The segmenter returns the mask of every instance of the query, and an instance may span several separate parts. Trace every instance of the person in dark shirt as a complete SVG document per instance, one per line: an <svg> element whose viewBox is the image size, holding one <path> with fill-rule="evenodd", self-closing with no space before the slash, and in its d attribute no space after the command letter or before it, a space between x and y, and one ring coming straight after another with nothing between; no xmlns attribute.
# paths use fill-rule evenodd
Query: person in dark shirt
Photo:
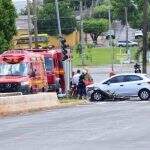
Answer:
<svg viewBox="0 0 150 150"><path fill-rule="evenodd" d="M84 80L85 82L85 75L86 75L85 71L83 71L79 78L78 89L79 99L82 99L84 95L86 98L86 86Z"/></svg>
<svg viewBox="0 0 150 150"><path fill-rule="evenodd" d="M134 70L136 71L133 72L137 73L141 73L141 67L137 62L134 66Z"/></svg>

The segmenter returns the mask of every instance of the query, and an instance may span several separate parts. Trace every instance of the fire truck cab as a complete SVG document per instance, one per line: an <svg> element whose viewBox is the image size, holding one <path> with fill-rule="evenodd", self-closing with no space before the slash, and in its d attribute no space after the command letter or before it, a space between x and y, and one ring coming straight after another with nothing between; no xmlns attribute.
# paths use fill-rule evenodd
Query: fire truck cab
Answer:
<svg viewBox="0 0 150 150"><path fill-rule="evenodd" d="M33 53L39 53L43 55L44 56L45 68L47 77L48 87L49 91L54 91L58 92L61 88L61 90L64 94L65 90L65 72L64 70L62 61L63 57L61 50L55 50L57 49L52 50L46 49L33 49L31 50L35 52Z"/></svg>
<svg viewBox="0 0 150 150"><path fill-rule="evenodd" d="M46 91L48 87L47 84L47 80L44 65L44 59L43 55L27 51L21 50L10 50L12 51L7 51L0 55L0 92L6 93L9 92L22 92L23 94L27 94L42 91Z"/></svg>

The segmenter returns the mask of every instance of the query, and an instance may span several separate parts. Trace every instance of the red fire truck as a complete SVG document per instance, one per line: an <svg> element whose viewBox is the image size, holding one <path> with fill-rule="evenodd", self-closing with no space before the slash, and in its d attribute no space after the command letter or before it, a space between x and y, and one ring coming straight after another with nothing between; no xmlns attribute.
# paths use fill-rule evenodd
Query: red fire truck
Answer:
<svg viewBox="0 0 150 150"><path fill-rule="evenodd" d="M44 56L40 54L22 50L13 50L5 52L4 53L0 55L0 92L22 92L23 94L34 93L32 92L43 91L47 91L48 87L47 83L47 79L44 64Z"/></svg>
<svg viewBox="0 0 150 150"><path fill-rule="evenodd" d="M61 50L55 50L57 49L52 50L46 49L32 49L29 51L33 51L35 53L39 53L43 55L44 56L45 68L47 77L48 87L49 87L49 91L54 91L59 92L57 91L62 90L63 94L65 91L65 74L62 61L63 57Z"/></svg>

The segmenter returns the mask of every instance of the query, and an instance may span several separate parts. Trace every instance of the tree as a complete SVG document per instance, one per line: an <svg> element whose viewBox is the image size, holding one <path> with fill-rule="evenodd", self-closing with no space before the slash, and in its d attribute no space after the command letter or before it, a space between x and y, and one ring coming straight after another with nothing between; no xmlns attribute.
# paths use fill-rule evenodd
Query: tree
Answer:
<svg viewBox="0 0 150 150"><path fill-rule="evenodd" d="M38 19L38 29L40 33L47 33L51 35L56 35L58 34L57 23L56 10L54 0L45 0L44 3L43 7L40 10L39 8ZM62 29L62 33L64 34L68 34L74 31L76 27L76 20L72 9L67 1L61 1L59 2L60 20Z"/></svg>
<svg viewBox="0 0 150 150"><path fill-rule="evenodd" d="M3 32L0 32L0 50L1 48L0 52L3 52L5 49L6 51L9 46L7 40L6 40Z"/></svg>
<svg viewBox="0 0 150 150"><path fill-rule="evenodd" d="M94 10L93 17L96 18L106 18L107 19L108 18L108 14L109 6L104 4L100 5L99 5L94 8Z"/></svg>
<svg viewBox="0 0 150 150"><path fill-rule="evenodd" d="M108 27L108 20L106 19L86 19L88 20L84 20L83 25L84 31L85 33L89 33L94 43L97 44L97 40L98 36L100 36L103 32L107 31Z"/></svg>
<svg viewBox="0 0 150 150"><path fill-rule="evenodd" d="M1 52L7 50L9 48L13 37L16 33L16 29L15 20L17 16L16 13L15 8L12 2L12 0L1 0L0 3L0 15L1 13L0 18L0 50Z"/></svg>
<svg viewBox="0 0 150 150"><path fill-rule="evenodd" d="M74 9L75 8L78 8L79 11L80 4L80 0L70 0L71 7L72 5ZM82 0L83 2L83 7L86 8L84 7L89 8L90 8L92 4L92 0ZM96 0L93 0L94 3Z"/></svg>
<svg viewBox="0 0 150 150"><path fill-rule="evenodd" d="M121 20L122 20L123 24L125 24L125 7L127 8L128 12L128 20L130 25L134 28L138 28L142 27L143 15L143 11L142 13L143 7L143 0L111 0L111 2L113 13L116 19Z"/></svg>

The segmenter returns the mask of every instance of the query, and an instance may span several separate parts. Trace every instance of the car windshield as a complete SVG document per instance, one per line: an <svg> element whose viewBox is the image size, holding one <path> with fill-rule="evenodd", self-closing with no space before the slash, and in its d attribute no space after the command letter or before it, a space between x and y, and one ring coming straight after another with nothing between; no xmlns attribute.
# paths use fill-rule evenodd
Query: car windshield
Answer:
<svg viewBox="0 0 150 150"><path fill-rule="evenodd" d="M27 76L28 72L28 64L26 63L10 64L6 63L7 64L0 64L0 76L10 76L8 75L12 76L10 75L17 76Z"/></svg>

